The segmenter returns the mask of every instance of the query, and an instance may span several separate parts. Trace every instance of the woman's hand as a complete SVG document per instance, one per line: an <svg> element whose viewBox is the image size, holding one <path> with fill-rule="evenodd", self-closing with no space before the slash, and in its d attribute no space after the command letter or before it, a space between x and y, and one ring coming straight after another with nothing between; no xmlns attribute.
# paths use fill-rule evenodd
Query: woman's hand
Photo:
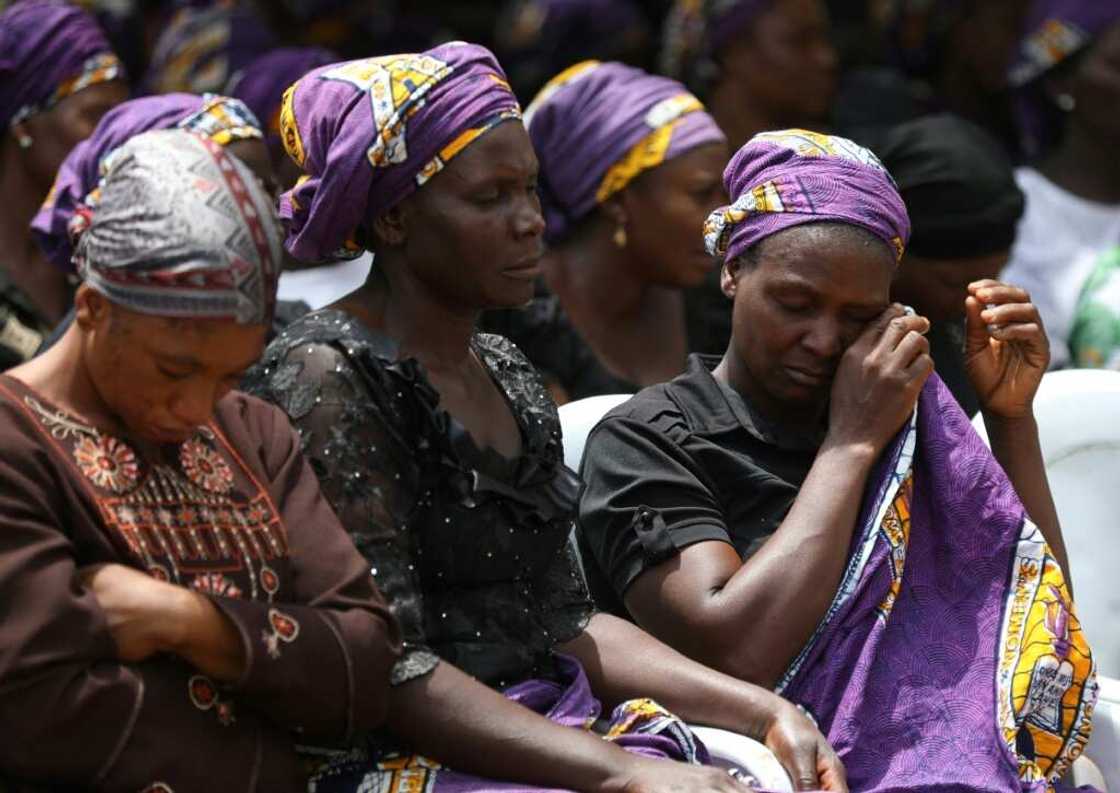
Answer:
<svg viewBox="0 0 1120 793"><path fill-rule="evenodd" d="M128 662L142 661L160 652L167 651L172 643L169 637L173 613L177 610L177 603L186 590L157 580L142 572L119 564L105 564L85 568L78 573L79 583L93 594L105 615L109 630L116 644L119 659Z"/></svg>
<svg viewBox="0 0 1120 793"><path fill-rule="evenodd" d="M78 574L78 582L93 594L105 615L109 630L116 644L119 659L126 662L140 662L162 652L176 654L204 673L218 680L229 682L240 679L245 667L245 652L236 628L208 598L183 587L158 580L138 570L119 564L104 564L81 569Z"/></svg>
<svg viewBox="0 0 1120 793"><path fill-rule="evenodd" d="M705 766L699 766L663 759L655 759L630 753L626 770L603 786L601 793L745 793L753 789L723 769Z"/></svg>
<svg viewBox="0 0 1120 793"><path fill-rule="evenodd" d="M993 280L983 280L969 284L966 302L966 328L965 361L966 369L984 412L1003 419L1017 419L1031 416L1033 400L1050 360L1049 343L1038 311L1025 290Z"/></svg>
<svg viewBox="0 0 1120 793"><path fill-rule="evenodd" d="M847 793L846 772L838 756L810 719L792 704L785 703L775 716L765 734L764 743L776 756L790 776L795 790L824 790Z"/></svg>
<svg viewBox="0 0 1120 793"><path fill-rule="evenodd" d="M834 444L857 446L877 457L912 412L921 389L933 369L928 342L924 336L930 324L924 317L906 314L900 305L894 303L869 325L843 355L832 387L829 422L829 441Z"/></svg>

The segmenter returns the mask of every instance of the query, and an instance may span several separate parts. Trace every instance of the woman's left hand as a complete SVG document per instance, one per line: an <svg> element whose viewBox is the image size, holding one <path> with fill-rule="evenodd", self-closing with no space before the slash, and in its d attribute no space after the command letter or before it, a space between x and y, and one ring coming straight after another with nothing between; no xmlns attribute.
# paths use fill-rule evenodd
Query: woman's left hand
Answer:
<svg viewBox="0 0 1120 793"><path fill-rule="evenodd" d="M836 753L809 718L791 703L784 703L772 720L764 735L763 742L775 755L790 776L794 790L823 790L847 793L846 773L843 765Z"/></svg>
<svg viewBox="0 0 1120 793"><path fill-rule="evenodd" d="M1007 419L1016 419L1031 416L1033 400L1050 360L1049 343L1037 307L1031 303L1029 294L1023 289L993 280L982 280L969 285L966 306L965 366L983 412Z"/></svg>
<svg viewBox="0 0 1120 793"><path fill-rule="evenodd" d="M176 601L185 590L155 579L143 572L120 564L104 564L80 569L78 575L79 583L93 594L106 618L107 627L115 642L120 660L128 662L142 661L168 648L167 631L173 626Z"/></svg>

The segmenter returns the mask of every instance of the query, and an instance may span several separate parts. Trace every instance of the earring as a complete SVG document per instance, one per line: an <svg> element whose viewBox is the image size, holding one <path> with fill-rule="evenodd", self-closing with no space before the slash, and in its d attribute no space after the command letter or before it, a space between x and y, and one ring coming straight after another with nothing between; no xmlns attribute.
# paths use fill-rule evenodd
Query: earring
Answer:
<svg viewBox="0 0 1120 793"><path fill-rule="evenodd" d="M17 136L17 142L20 148L25 150L30 148L33 144L33 139L25 133L19 133Z"/></svg>
<svg viewBox="0 0 1120 793"><path fill-rule="evenodd" d="M624 226L620 224L616 229L613 235L613 242L617 248L622 249L626 247L628 242L627 234Z"/></svg>
<svg viewBox="0 0 1120 793"><path fill-rule="evenodd" d="M1059 109L1067 113L1072 112L1076 107L1076 100L1074 96L1068 93L1062 93L1057 95L1055 100Z"/></svg>

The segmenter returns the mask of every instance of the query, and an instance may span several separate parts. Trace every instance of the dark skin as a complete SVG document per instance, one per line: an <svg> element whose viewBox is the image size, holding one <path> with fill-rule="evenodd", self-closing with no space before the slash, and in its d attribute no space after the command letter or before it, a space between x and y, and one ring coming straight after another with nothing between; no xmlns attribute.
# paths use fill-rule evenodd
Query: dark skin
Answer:
<svg viewBox="0 0 1120 793"><path fill-rule="evenodd" d="M930 325L924 317L904 314L901 305L889 303L894 256L885 244L830 223L790 228L761 242L755 263L731 262L724 268L723 289L734 301L732 342L713 376L732 386L772 421L789 426L826 425L825 439L788 515L771 538L745 564L730 544L704 541L687 547L678 557L642 573L625 594L626 605L642 627L688 655L732 675L768 687L774 685L813 632L829 606L844 569L862 495L874 462L910 415L933 366L924 335ZM1036 309L1023 291L988 279L967 286L967 371L981 401L994 452L1067 573L1065 552L1038 445L1031 404L1049 360L1048 345ZM743 624L766 625L766 631L742 632Z"/></svg>
<svg viewBox="0 0 1120 793"><path fill-rule="evenodd" d="M1057 75L1046 78L1045 89L1052 96L1068 94L1077 102L1074 110L1068 113L1061 142L1038 163L1038 168L1049 180L1081 198L1107 204L1120 204L1120 163L1112 153L1120 142L1120 121L1116 117L1115 108L1120 101L1120 23L1102 33L1076 61Z"/></svg>
<svg viewBox="0 0 1120 793"><path fill-rule="evenodd" d="M237 385L244 371L260 357L268 325L241 325L231 320L177 320L141 314L116 305L84 284L76 291L76 319L57 344L43 354L8 372L52 402L107 434L123 437L149 460L162 456L164 445L180 443L211 418L218 401ZM233 682L241 678L245 664L242 643L236 629L207 598L186 588L157 580L137 569L109 563L79 570L78 582L94 594L106 618L121 661L139 662L161 653L175 654L215 680Z"/></svg>
<svg viewBox="0 0 1120 793"><path fill-rule="evenodd" d="M60 165L74 145L89 136L102 116L115 105L127 99L127 89L123 82L112 81L88 87L62 100L49 110L36 114L17 124L0 137L0 189L5 197L5 211L0 214L0 263L14 283L25 293L36 309L49 323L58 322L69 308L73 295L64 273L49 264L38 249L29 231L30 222L48 193ZM21 137L32 141L28 149L18 145Z"/></svg>
<svg viewBox="0 0 1120 793"><path fill-rule="evenodd" d="M476 443L512 458L521 451L520 431L506 399L469 346L476 320L483 309L516 307L530 300L543 246L543 220L536 191L538 163L521 123L507 122L473 143L424 187L382 215L367 221L379 266L364 287L335 305L398 341L402 354L418 358L441 396L441 405L470 432ZM430 674L391 689L390 720L401 735L423 752L464 771L531 784L590 791L716 791L735 793L743 787L723 771L634 756L587 732L563 728L510 701L444 662ZM593 690L607 708L635 696L652 696L684 718L750 734L772 747L802 789L820 786L844 791L843 768L821 735L787 701L692 662L626 622L597 614L580 636L556 649L577 657L586 667Z"/></svg>
<svg viewBox="0 0 1120 793"><path fill-rule="evenodd" d="M734 150L760 131L792 127L818 128L827 116L835 93L837 76L837 56L829 37L829 24L824 4L816 0L775 0L748 27L743 34L727 44L718 55L721 72L707 99L708 108L728 137Z"/></svg>
<svg viewBox="0 0 1120 793"><path fill-rule="evenodd" d="M632 183L604 203L571 238L549 251L544 260L544 279L598 359L616 376L644 386L678 375L688 352L682 289L698 286L717 264L704 250L698 232L709 212L725 198L720 176L727 157L727 146L721 142L699 146L639 175ZM614 234L623 228L628 243L622 249L614 242Z"/></svg>
<svg viewBox="0 0 1120 793"><path fill-rule="evenodd" d="M962 319L966 308L964 302L970 283L997 277L1009 259L1009 250L988 255L953 259L939 259L919 257L909 253L905 254L892 283L891 296L894 301L910 306L934 323Z"/></svg>

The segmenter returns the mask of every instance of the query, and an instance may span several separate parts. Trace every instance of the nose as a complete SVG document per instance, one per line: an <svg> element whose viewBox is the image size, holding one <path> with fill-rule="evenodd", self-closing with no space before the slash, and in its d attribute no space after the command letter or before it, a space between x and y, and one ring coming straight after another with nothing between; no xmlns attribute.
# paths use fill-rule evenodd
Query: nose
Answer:
<svg viewBox="0 0 1120 793"><path fill-rule="evenodd" d="M809 351L815 358L824 361L831 361L837 358L842 352L844 348L843 330L839 322L830 317L825 316L819 318L808 328L801 341L803 347Z"/></svg>
<svg viewBox="0 0 1120 793"><path fill-rule="evenodd" d="M543 236L546 224L541 210L539 198L534 195L527 195L523 201L519 202L513 218L514 233L518 238Z"/></svg>

